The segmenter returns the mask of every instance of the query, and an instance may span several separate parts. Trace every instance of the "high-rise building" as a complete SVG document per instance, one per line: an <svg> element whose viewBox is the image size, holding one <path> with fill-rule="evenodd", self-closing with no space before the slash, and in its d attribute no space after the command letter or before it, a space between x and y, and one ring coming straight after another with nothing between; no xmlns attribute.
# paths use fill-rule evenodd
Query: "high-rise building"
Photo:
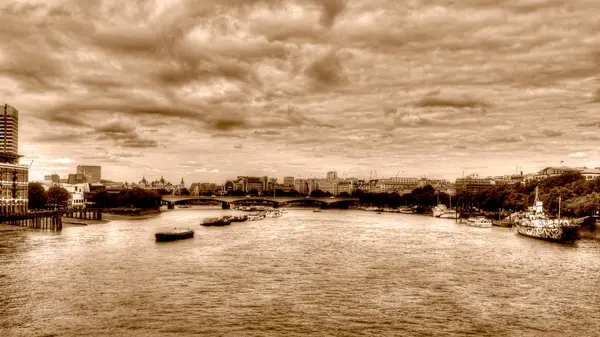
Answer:
<svg viewBox="0 0 600 337"><path fill-rule="evenodd" d="M294 184L296 192L297 191L302 194L308 194L308 184L306 179L295 179Z"/></svg>
<svg viewBox="0 0 600 337"><path fill-rule="evenodd" d="M329 181L330 181L334 180L338 178L337 176L337 172L333 171L329 171L331 172L327 172L327 178L325 178Z"/></svg>
<svg viewBox="0 0 600 337"><path fill-rule="evenodd" d="M28 208L28 165L19 165L18 142L18 110L8 104L4 104L1 108L0 117L0 196L0 213L5 214L10 214L26 212Z"/></svg>
<svg viewBox="0 0 600 337"><path fill-rule="evenodd" d="M101 166L77 165L77 174L80 174L86 177L86 182L91 183L100 183L101 181Z"/></svg>
<svg viewBox="0 0 600 337"><path fill-rule="evenodd" d="M8 104L4 104L0 117L0 154L2 162L6 162L14 164L18 164L18 158L22 156L18 156L18 110Z"/></svg>
<svg viewBox="0 0 600 337"><path fill-rule="evenodd" d="M294 186L294 177L284 177L283 180L283 185L286 186Z"/></svg>

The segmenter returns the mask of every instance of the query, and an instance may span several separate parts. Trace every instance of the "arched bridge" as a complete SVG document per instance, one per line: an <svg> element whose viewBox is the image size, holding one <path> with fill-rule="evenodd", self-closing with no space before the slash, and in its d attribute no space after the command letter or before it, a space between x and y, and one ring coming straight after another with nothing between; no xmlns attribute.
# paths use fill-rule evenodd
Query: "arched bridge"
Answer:
<svg viewBox="0 0 600 337"><path fill-rule="evenodd" d="M305 202L317 203L327 205L344 201L349 202L354 202L359 200L358 198L346 197L271 197L267 196L263 197L259 196L246 197L242 196L173 196L163 196L162 201L162 205L166 205L170 208L173 208L175 204L182 204L187 203L192 200L203 201L211 201L220 202L224 208L228 208L230 204L236 203L253 202L270 203L274 206L277 207L284 204Z"/></svg>

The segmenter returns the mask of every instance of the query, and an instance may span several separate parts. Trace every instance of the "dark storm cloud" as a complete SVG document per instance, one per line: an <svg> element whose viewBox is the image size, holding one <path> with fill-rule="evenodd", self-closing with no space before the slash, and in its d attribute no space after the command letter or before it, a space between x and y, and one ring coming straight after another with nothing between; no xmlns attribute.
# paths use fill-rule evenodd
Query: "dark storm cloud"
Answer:
<svg viewBox="0 0 600 337"><path fill-rule="evenodd" d="M33 141L37 142L46 143L46 142L51 143L60 143L80 140L84 138L85 134L84 132L60 132L56 133L50 132L52 133L44 133L38 134L33 137Z"/></svg>
<svg viewBox="0 0 600 337"><path fill-rule="evenodd" d="M547 130L543 130L542 133L544 136L551 137L558 137L563 135L563 132L558 130L554 130L546 129Z"/></svg>
<svg viewBox="0 0 600 337"><path fill-rule="evenodd" d="M107 123L97 126L94 128L96 132L106 133L125 134L134 132L136 129L135 125L132 124L125 121L119 120L114 120Z"/></svg>
<svg viewBox="0 0 600 337"><path fill-rule="evenodd" d="M463 108L486 108L491 107L491 104L482 100L473 98L467 95L455 95L445 94L438 90L428 92L425 96L415 103L415 106L422 107L438 107Z"/></svg>
<svg viewBox="0 0 600 337"><path fill-rule="evenodd" d="M150 139L143 139L138 136L137 137L133 137L131 138L125 139L119 143L120 146L124 148L154 148L158 146L158 142L154 140Z"/></svg>
<svg viewBox="0 0 600 337"><path fill-rule="evenodd" d="M119 119L114 119L116 120L109 121L94 128L94 132L97 136L96 138L100 140L112 140L117 145L124 148L151 148L159 146L156 140L141 137L138 133L134 124L130 121Z"/></svg>
<svg viewBox="0 0 600 337"><path fill-rule="evenodd" d="M594 94L593 97L592 102L600 102L600 89L597 89ZM598 62L600 65L600 58L599 56L599 62Z"/></svg>
<svg viewBox="0 0 600 337"><path fill-rule="evenodd" d="M263 119L257 122L261 127L270 128L278 128L297 127L306 126L328 128L333 128L333 125L305 115L298 107L290 105L284 108L272 104L264 105L264 111L268 112L262 115Z"/></svg>
<svg viewBox="0 0 600 337"><path fill-rule="evenodd" d="M393 115L395 115L398 111L398 109L396 108L387 107L385 108L384 109L384 116L387 117Z"/></svg>
<svg viewBox="0 0 600 337"><path fill-rule="evenodd" d="M39 116L39 118L48 122L55 123L63 124L68 126L83 127L89 127L88 123L84 122L80 118L72 114L58 113L56 114Z"/></svg>
<svg viewBox="0 0 600 337"><path fill-rule="evenodd" d="M500 143L515 143L523 141L523 139L522 137L512 136L509 136L505 137L495 137L490 139L491 142Z"/></svg>
<svg viewBox="0 0 600 337"><path fill-rule="evenodd" d="M577 126L582 127L600 127L600 121L591 121L587 122L582 122L578 124L577 125Z"/></svg>
<svg viewBox="0 0 600 337"><path fill-rule="evenodd" d="M246 126L246 122L242 119L229 119L221 118L223 119L218 119L212 122L212 126L217 130L222 131L226 131L239 128Z"/></svg>
<svg viewBox="0 0 600 337"><path fill-rule="evenodd" d="M341 63L341 59L338 51L331 50L322 56L318 58L309 64L305 71L305 75L309 77L314 83L319 90L329 90L333 87L339 86L347 83L347 77L345 76L343 67Z"/></svg>
<svg viewBox="0 0 600 337"><path fill-rule="evenodd" d="M347 5L345 0L316 0L322 7L322 13L320 21L323 25L327 27L331 27L334 23L337 16L344 11Z"/></svg>

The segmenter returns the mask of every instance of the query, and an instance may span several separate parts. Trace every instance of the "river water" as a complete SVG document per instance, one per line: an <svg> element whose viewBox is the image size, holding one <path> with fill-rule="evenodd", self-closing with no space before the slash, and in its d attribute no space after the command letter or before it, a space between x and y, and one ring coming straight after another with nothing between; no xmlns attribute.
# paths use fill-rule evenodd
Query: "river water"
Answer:
<svg viewBox="0 0 600 337"><path fill-rule="evenodd" d="M583 239L572 245L556 244L520 236L508 228L482 229L424 216L345 210L325 210L319 213L308 210L291 209L281 218L232 224L226 227L203 227L198 224L202 218L238 213L230 210L195 208L170 211L151 219L117 220L98 225L65 227L61 232L46 232L0 225L0 336L424 336L600 336L600 242ZM166 227L190 227L196 230L194 239L156 244L153 233Z"/></svg>

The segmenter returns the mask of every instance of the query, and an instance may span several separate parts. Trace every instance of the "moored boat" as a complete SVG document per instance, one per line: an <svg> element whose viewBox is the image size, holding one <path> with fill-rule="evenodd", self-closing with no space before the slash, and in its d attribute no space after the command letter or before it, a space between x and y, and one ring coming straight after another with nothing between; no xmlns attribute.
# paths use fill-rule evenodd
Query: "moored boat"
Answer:
<svg viewBox="0 0 600 337"><path fill-rule="evenodd" d="M317 208L313 209L313 212L321 212L321 209Z"/></svg>
<svg viewBox="0 0 600 337"><path fill-rule="evenodd" d="M443 204L439 204L433 208L433 215L434 217L451 219L455 219L459 218L460 214L459 212L454 209L449 208Z"/></svg>
<svg viewBox="0 0 600 337"><path fill-rule="evenodd" d="M175 228L175 229L168 231L159 232L155 233L155 237L157 242L162 242L178 240L184 239L191 238L194 236L194 230L190 229L179 229Z"/></svg>
<svg viewBox="0 0 600 337"><path fill-rule="evenodd" d="M200 224L203 226L223 226L230 225L232 221L225 217L220 217L218 218L212 218L204 219L202 223Z"/></svg>
<svg viewBox="0 0 600 337"><path fill-rule="evenodd" d="M232 222L243 222L247 220L247 216L245 215L242 215L238 216L228 216L227 219Z"/></svg>
<svg viewBox="0 0 600 337"><path fill-rule="evenodd" d="M264 215L258 214L250 214L252 215L248 215L247 220L250 221L254 221L263 220L265 218Z"/></svg>
<svg viewBox="0 0 600 337"><path fill-rule="evenodd" d="M571 243L579 239L579 231L580 225L577 220L557 219L552 219L543 211L543 202L538 200L538 190L536 186L536 196L534 206L529 207L527 212L518 214L513 221L518 234L529 237L551 241L564 242ZM560 207L560 198L559 200L559 209Z"/></svg>
<svg viewBox="0 0 600 337"><path fill-rule="evenodd" d="M402 206L398 208L399 213L406 214L411 214L415 213L415 210L410 206Z"/></svg>
<svg viewBox="0 0 600 337"><path fill-rule="evenodd" d="M492 226L492 221L486 218L481 216L476 216L478 217L472 217L468 218L466 224L473 227L487 228L491 228Z"/></svg>

